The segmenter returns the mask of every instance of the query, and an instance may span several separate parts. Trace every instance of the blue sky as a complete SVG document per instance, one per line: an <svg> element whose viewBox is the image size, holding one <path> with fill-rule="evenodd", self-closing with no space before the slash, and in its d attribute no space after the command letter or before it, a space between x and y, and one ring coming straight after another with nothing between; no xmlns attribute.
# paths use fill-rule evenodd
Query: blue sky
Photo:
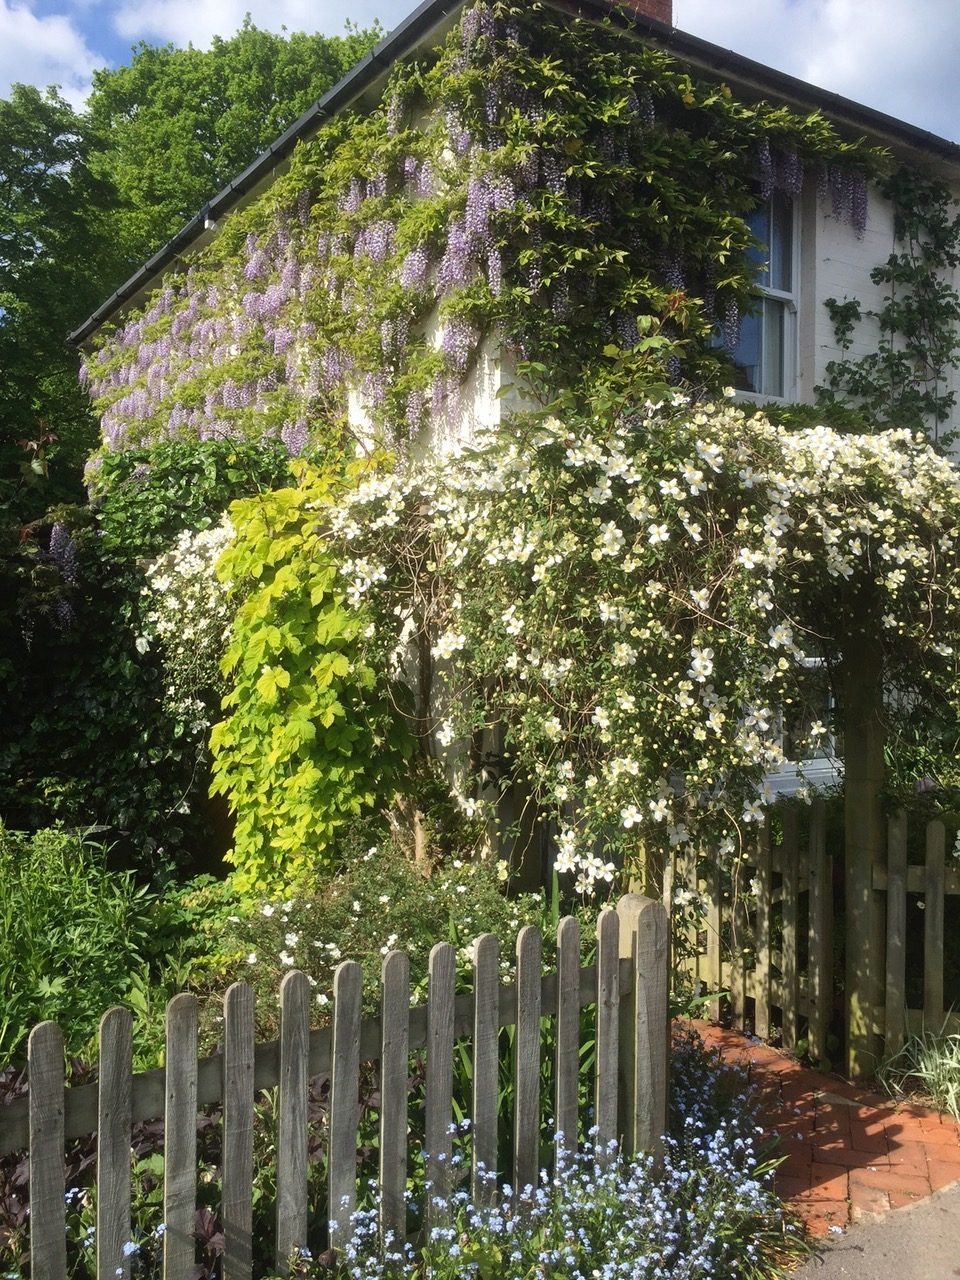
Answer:
<svg viewBox="0 0 960 1280"><path fill-rule="evenodd" d="M939 134L960 141L960 76L956 73L960 45L960 3L956 0L674 0L674 20L677 27ZM274 30L319 30L331 35L342 32L346 15L362 26L377 16L388 30L415 7L411 0L353 0L348 7L326 0L0 0L0 97L16 79L43 86L55 82L75 105L82 103L94 69L127 61L131 45L137 42L207 45L214 35L231 36L248 12L257 25Z"/></svg>

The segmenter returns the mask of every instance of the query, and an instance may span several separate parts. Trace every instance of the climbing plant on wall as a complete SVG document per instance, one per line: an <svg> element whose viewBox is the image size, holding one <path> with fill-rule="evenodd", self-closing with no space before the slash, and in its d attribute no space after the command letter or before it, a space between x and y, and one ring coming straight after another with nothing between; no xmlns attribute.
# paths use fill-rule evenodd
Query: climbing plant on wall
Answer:
<svg viewBox="0 0 960 1280"><path fill-rule="evenodd" d="M960 295L948 281L950 272L960 263L960 211L945 183L906 166L880 181L881 193L893 203L895 250L871 271L871 280L885 290L880 307L866 310L857 298L827 298L826 302L842 357L826 364L826 384L818 389L821 404L859 409L870 426L896 425L926 431L945 447L955 437L943 427L956 403L956 393L948 388L949 375L960 366ZM876 345L864 355L851 354L853 340Z"/></svg>
<svg viewBox="0 0 960 1280"><path fill-rule="evenodd" d="M115 459L172 439L270 439L315 465L295 488L249 501L230 512L237 539L224 571L245 590L228 648L226 718L213 732L216 780L238 816L234 856L245 884L266 883L296 863L313 865L331 856L337 830L362 809L390 802L391 791L411 786L410 751L422 760L437 749L428 697L404 712L396 691L431 664L431 618L391 640L390 663L371 641L353 580L339 574L345 546L329 540L331 494L349 504L344 474L357 448L376 457L375 476L419 454L410 441L458 432L472 374L490 352L515 368L529 403L549 402L561 386L573 407L594 405L599 374L624 352L638 352L647 387L720 385L753 293L755 246L744 216L777 190L796 196L809 179L854 235L863 231L868 180L883 160L863 143L843 139L823 117L736 99L726 85L697 79L666 53L634 39L616 18L593 24L538 5L499 4L468 9L441 47L393 67L380 105L363 115L341 114L298 148L287 171L263 196L228 218L215 240L94 349L85 373L102 416L103 442L89 472L93 489L109 492ZM411 642L419 651L412 666L397 665L394 652ZM604 385L635 391L628 376Z"/></svg>
<svg viewBox="0 0 960 1280"><path fill-rule="evenodd" d="M394 67L381 105L364 116L342 115L300 146L288 171L260 200L229 218L219 237L180 275L170 275L147 305L99 343L85 370L102 415L105 453L180 434L278 435L294 455L338 441L350 396L380 433L401 440L428 422L458 421L464 382L491 334L521 367L527 385L577 386L588 381L608 346L631 347L650 316L683 342L683 364L671 372L692 382L717 381L723 358L716 334L732 349L752 293L751 236L742 216L777 188L795 195L813 174L836 212L861 231L866 211L866 180L880 161L867 146L842 139L821 115L802 116L765 103L742 104L724 84L697 80L668 55L635 39L614 24L567 19L543 7L499 5L469 9L442 49Z"/></svg>

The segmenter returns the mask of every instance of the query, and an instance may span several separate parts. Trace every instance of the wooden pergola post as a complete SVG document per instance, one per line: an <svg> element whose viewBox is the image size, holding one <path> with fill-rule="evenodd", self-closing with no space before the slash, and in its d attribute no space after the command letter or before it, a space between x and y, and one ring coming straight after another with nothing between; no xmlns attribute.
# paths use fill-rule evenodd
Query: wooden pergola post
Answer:
<svg viewBox="0 0 960 1280"><path fill-rule="evenodd" d="M845 911L845 985L847 1073L853 1078L873 1076L880 1054L880 1020L884 1006L885 928L882 894L873 888L874 868L885 866L886 830L880 795L885 780L882 652L876 630L870 626L870 611L863 611L860 629L853 627L844 639L842 657L842 700L844 747Z"/></svg>

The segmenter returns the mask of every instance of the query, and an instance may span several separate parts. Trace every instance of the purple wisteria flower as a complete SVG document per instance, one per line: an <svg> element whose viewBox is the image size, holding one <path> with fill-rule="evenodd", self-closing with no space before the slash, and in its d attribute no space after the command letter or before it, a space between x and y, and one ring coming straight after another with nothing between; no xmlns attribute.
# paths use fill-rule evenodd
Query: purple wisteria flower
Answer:
<svg viewBox="0 0 960 1280"><path fill-rule="evenodd" d="M485 181L479 177L471 176L468 180L463 224L465 237L471 253L475 256L487 250L491 242L489 221L491 209L491 193Z"/></svg>
<svg viewBox="0 0 960 1280"><path fill-rule="evenodd" d="M405 408L405 415L408 426L414 431L418 429L422 422L426 405L423 391L416 389L409 393Z"/></svg>
<svg viewBox="0 0 960 1280"><path fill-rule="evenodd" d="M56 521L52 527L49 538L47 550L47 558L58 570L64 581L71 585L76 585L78 578L78 569L77 546L75 539L70 535L67 525L62 521Z"/></svg>
<svg viewBox="0 0 960 1280"><path fill-rule="evenodd" d="M488 286L493 297L499 297L503 287L503 269L502 256L499 249L495 247L489 251L487 258L487 276Z"/></svg>
<svg viewBox="0 0 960 1280"><path fill-rule="evenodd" d="M868 189L866 176L859 173L854 175L851 196L850 220L858 239L863 237L866 228L868 209Z"/></svg>
<svg viewBox="0 0 960 1280"><path fill-rule="evenodd" d="M340 202L339 211L342 213L354 214L358 213L363 201L363 193L358 180L354 178L351 180L349 188L345 196Z"/></svg>
<svg viewBox="0 0 960 1280"><path fill-rule="evenodd" d="M735 298L729 298L725 303L722 322L722 338L725 349L729 352L733 352L739 344L741 331L741 318L739 306Z"/></svg>
<svg viewBox="0 0 960 1280"><path fill-rule="evenodd" d="M418 246L407 254L401 267L399 278L401 285L405 288L421 290L426 280L430 264L429 258L426 251L422 246Z"/></svg>
<svg viewBox="0 0 960 1280"><path fill-rule="evenodd" d="M246 245L247 259L243 272L245 280L252 282L266 274L269 268L269 260L263 248L259 246L255 235L251 232L247 237Z"/></svg>
<svg viewBox="0 0 960 1280"><path fill-rule="evenodd" d="M280 430L280 439L291 457L302 457L305 451L309 436L308 424L304 417L300 417L294 423L286 422Z"/></svg>
<svg viewBox="0 0 960 1280"><path fill-rule="evenodd" d="M451 316L444 321L441 343L441 348L453 369L462 374L466 369L477 342L477 332L470 323L460 316Z"/></svg>
<svg viewBox="0 0 960 1280"><path fill-rule="evenodd" d="M762 137L758 145L758 161L760 173L760 193L762 202L768 200L772 194L776 184L776 172L768 138Z"/></svg>
<svg viewBox="0 0 960 1280"><path fill-rule="evenodd" d="M665 258L662 268L664 282L671 290L683 292L686 288L686 281L682 263L680 257L675 254Z"/></svg>
<svg viewBox="0 0 960 1280"><path fill-rule="evenodd" d="M801 193L804 181L804 169L802 161L795 151L789 151L779 154L777 165L777 184L780 189L791 196L796 197Z"/></svg>
<svg viewBox="0 0 960 1280"><path fill-rule="evenodd" d="M447 132L453 152L459 156L464 155L469 149L472 142L472 135L463 123L455 110L450 108L446 115Z"/></svg>
<svg viewBox="0 0 960 1280"><path fill-rule="evenodd" d="M464 219L453 219L449 225L447 246L438 268L436 282L441 293L465 285L468 279L471 255L471 247Z"/></svg>

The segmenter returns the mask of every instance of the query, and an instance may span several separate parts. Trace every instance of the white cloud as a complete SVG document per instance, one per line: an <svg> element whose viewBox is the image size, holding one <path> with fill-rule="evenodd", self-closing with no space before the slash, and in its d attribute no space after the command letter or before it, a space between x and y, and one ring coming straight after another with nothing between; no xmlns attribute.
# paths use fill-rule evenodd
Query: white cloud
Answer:
<svg viewBox="0 0 960 1280"><path fill-rule="evenodd" d="M956 55L960 42L960 7L955 0L761 0L731 0L719 6L715 0L674 0L674 21L679 28L893 116L951 138L960 138L960 84L956 72Z"/></svg>
<svg viewBox="0 0 960 1280"><path fill-rule="evenodd" d="M60 84L62 95L76 107L80 107L88 91L93 71L104 64L105 59L89 46L85 38L66 14L36 16L26 4L8 4L6 0L0 0L0 96L7 97L12 83L20 82L37 85L42 88L52 84Z"/></svg>
<svg viewBox="0 0 960 1280"><path fill-rule="evenodd" d="M379 3L375 0L355 0L349 7L326 0L319 4L314 0L142 0L121 0L114 16L114 26L120 35L131 40L171 41L179 45L208 46L214 35L229 37L239 28L248 13L256 26L278 32L283 26L289 31L323 32L327 34L342 34L346 18L361 26L369 25L378 15L387 27L397 24L410 9L400 0Z"/></svg>

